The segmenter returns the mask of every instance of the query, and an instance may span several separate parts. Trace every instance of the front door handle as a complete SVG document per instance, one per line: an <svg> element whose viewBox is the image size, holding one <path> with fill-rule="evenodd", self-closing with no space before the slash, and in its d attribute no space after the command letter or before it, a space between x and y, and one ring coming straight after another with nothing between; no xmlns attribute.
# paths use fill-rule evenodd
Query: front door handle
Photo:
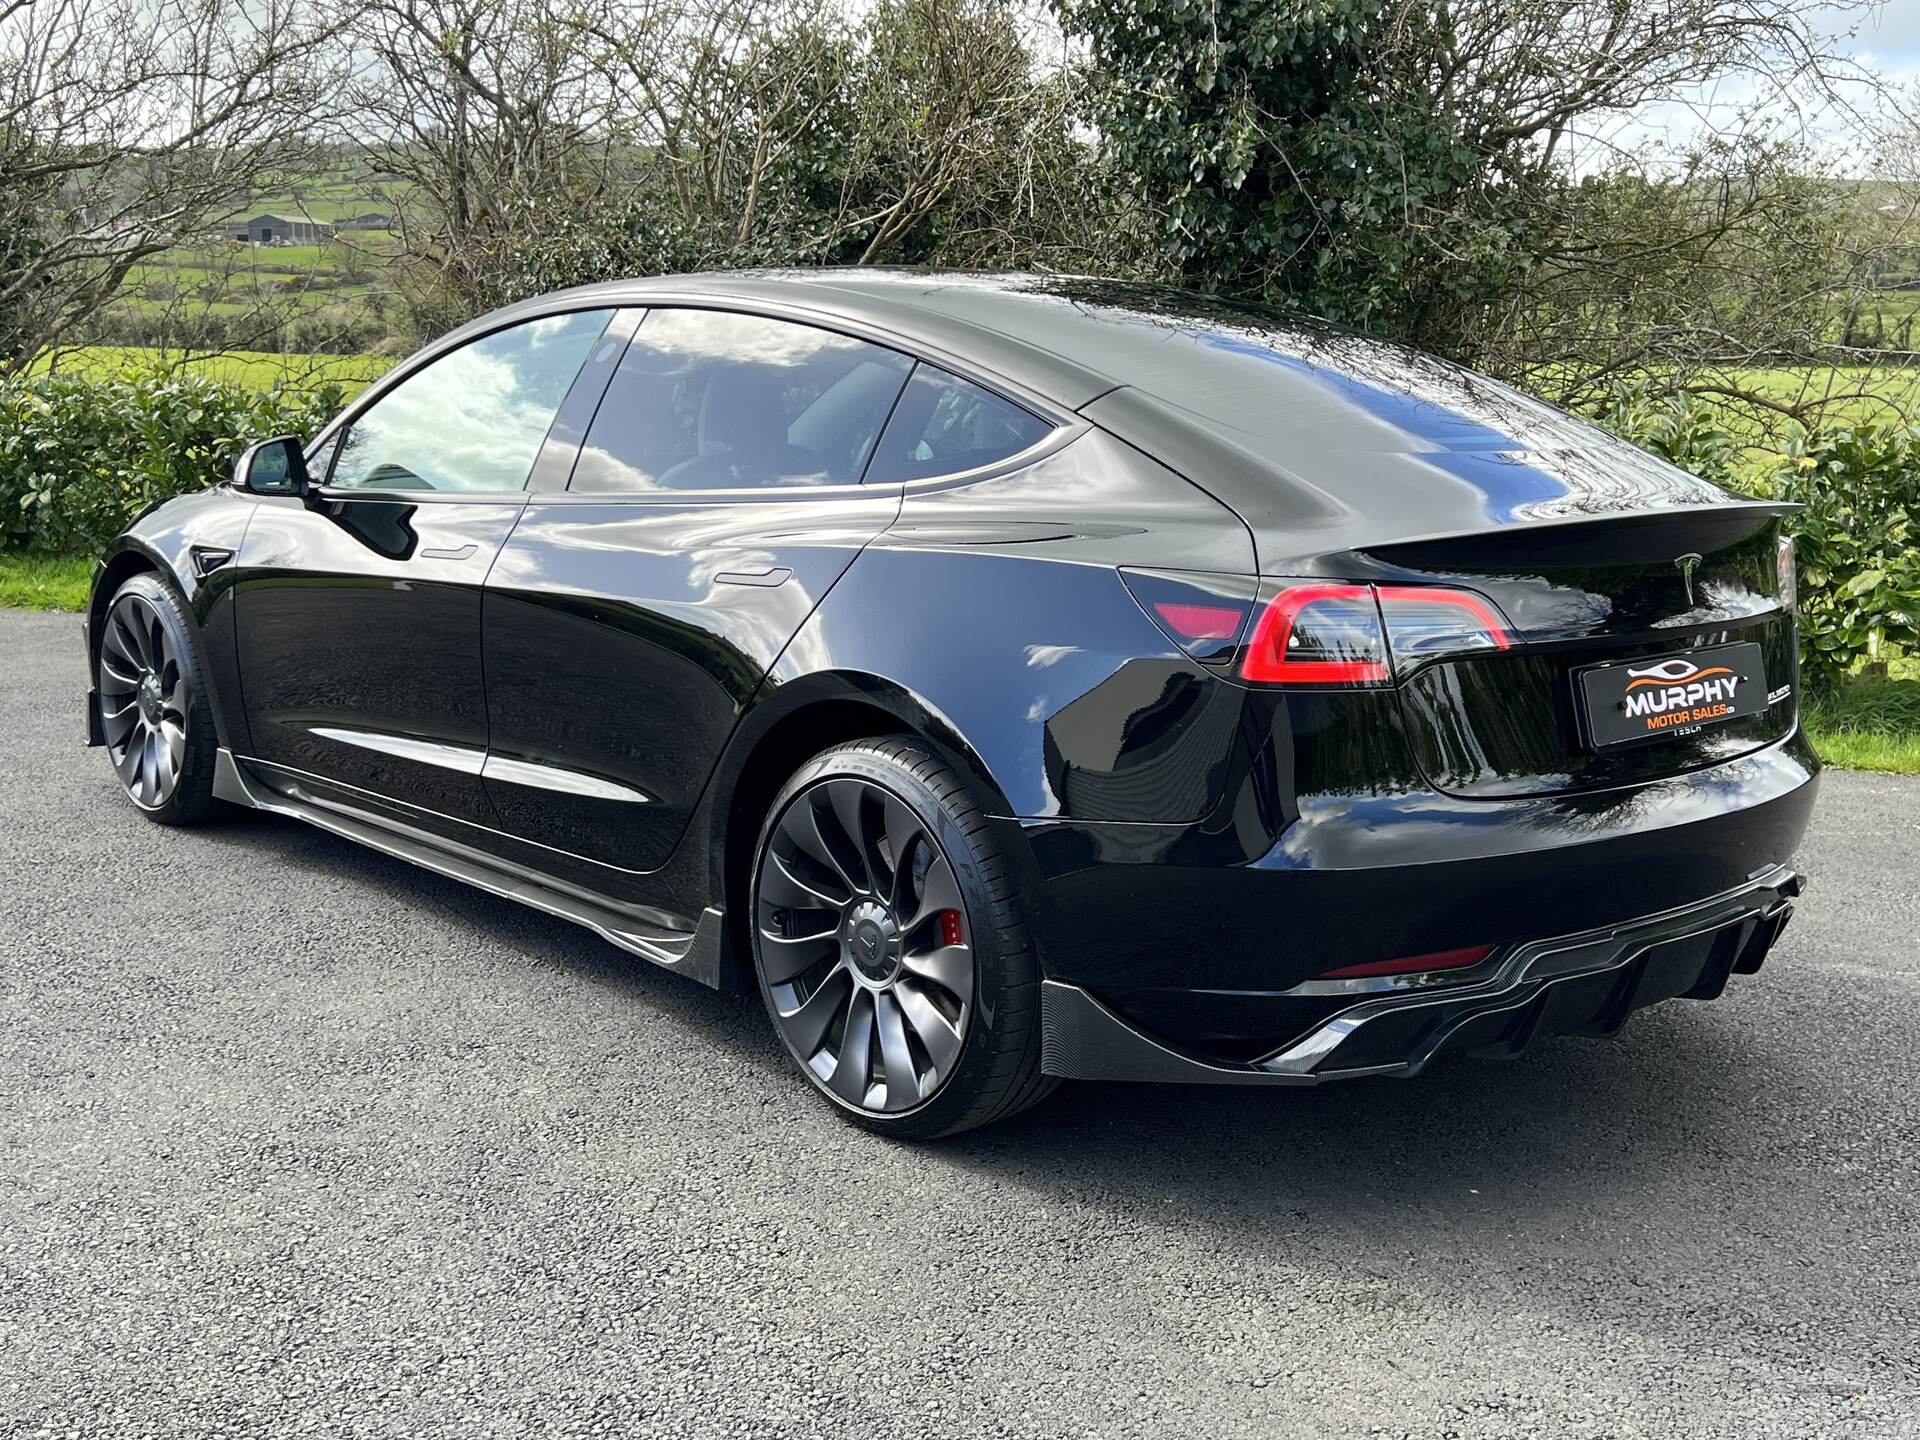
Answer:
<svg viewBox="0 0 1920 1440"><path fill-rule="evenodd" d="M473 542L457 547L425 548L420 552L423 558L429 559L459 561L467 559L476 553L477 547Z"/></svg>
<svg viewBox="0 0 1920 1440"><path fill-rule="evenodd" d="M769 588L780 585L790 578L792 573L790 569L771 567L757 571L734 571L720 572L714 576L716 583L742 585Z"/></svg>

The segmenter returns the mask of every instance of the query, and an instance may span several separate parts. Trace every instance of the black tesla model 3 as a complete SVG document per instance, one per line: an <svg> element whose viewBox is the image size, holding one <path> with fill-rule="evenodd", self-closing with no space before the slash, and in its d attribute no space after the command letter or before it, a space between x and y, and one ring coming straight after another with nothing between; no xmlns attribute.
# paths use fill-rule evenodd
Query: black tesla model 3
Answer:
<svg viewBox="0 0 1920 1440"><path fill-rule="evenodd" d="M209 819L223 802L285 814L582 923L646 959L712 986L756 988L799 1072L842 1113L886 1134L932 1136L1010 1115L1066 1077L1281 1085L1416 1072L1442 1051L1511 1056L1545 1035L1614 1033L1635 1009L1672 996L1706 999L1763 963L1802 883L1788 864L1813 804L1818 764L1798 725L1793 562L1778 506L1735 497L1501 385L1415 352L1182 291L1095 280L832 271L675 277L573 290L495 312L425 348L314 436L255 445L228 484L153 507L107 550L87 617L89 730L138 808L169 825Z"/></svg>

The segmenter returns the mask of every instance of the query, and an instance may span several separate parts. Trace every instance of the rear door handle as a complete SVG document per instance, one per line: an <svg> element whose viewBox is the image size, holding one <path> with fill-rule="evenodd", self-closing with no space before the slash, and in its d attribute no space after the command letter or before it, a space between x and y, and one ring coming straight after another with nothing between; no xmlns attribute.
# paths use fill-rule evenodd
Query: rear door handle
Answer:
<svg viewBox="0 0 1920 1440"><path fill-rule="evenodd" d="M477 545L470 543L458 547L422 548L421 557L429 559L459 561L467 559L476 553Z"/></svg>
<svg viewBox="0 0 1920 1440"><path fill-rule="evenodd" d="M740 585L769 588L780 585L790 578L792 573L790 569L771 567L757 571L730 571L717 573L714 578L716 583Z"/></svg>

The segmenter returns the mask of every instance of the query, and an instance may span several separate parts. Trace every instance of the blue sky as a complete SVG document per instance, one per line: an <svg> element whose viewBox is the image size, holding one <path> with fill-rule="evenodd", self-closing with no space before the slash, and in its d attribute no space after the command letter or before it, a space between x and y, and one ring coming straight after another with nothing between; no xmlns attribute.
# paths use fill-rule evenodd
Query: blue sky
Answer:
<svg viewBox="0 0 1920 1440"><path fill-rule="evenodd" d="M1602 165L1615 146L1632 147L1664 140L1682 147L1704 129L1729 123L1736 115L1761 104L1783 133L1798 133L1820 144L1845 168L1872 170L1870 130L1895 104L1920 111L1920 0L1890 0L1877 6L1809 6L1809 22L1831 41L1833 50L1892 89L1895 99L1886 101L1867 83L1845 87L1839 106L1810 94L1770 91L1752 76L1732 75L1679 102L1650 106L1633 115L1603 120L1593 126L1591 139L1577 148L1577 168Z"/></svg>

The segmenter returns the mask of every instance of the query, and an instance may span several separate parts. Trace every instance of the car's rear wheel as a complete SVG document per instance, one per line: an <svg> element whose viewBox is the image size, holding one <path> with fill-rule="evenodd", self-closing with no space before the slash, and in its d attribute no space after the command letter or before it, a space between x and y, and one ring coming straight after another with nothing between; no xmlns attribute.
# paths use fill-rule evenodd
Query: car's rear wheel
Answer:
<svg viewBox="0 0 1920 1440"><path fill-rule="evenodd" d="M96 689L107 753L125 794L149 819L172 826L206 820L219 807L211 792L217 741L195 642L177 597L151 573L133 576L116 592L106 617L98 649Z"/></svg>
<svg viewBox="0 0 1920 1440"><path fill-rule="evenodd" d="M759 986L777 1033L809 1082L845 1115L876 1131L905 1138L948 1134L1003 1118L1041 1098L1052 1086L1039 1070L1038 970L1031 941L987 820L962 780L927 747L911 740L883 739L839 745L803 765L776 797L759 838L751 902L752 939Z"/></svg>

